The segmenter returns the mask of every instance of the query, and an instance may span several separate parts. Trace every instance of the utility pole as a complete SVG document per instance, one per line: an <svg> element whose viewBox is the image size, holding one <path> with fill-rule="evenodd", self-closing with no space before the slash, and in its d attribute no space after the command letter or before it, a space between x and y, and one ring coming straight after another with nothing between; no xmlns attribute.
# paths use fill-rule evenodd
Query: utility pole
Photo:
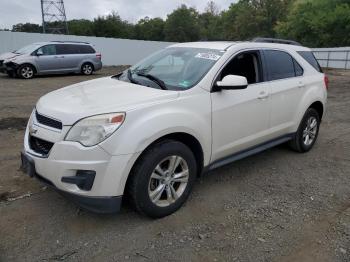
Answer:
<svg viewBox="0 0 350 262"><path fill-rule="evenodd" d="M65 10L63 0L41 0L42 21L43 33L60 34L68 34L68 27Z"/></svg>

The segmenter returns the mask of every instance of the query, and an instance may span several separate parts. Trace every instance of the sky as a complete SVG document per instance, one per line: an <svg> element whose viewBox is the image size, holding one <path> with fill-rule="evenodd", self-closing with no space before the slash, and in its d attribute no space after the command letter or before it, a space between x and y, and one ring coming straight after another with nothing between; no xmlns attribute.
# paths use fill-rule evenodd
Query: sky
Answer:
<svg viewBox="0 0 350 262"><path fill-rule="evenodd" d="M208 1L202 0L64 0L67 20L84 18L87 19L92 19L100 15L106 15L114 11L118 12L122 19L135 23L141 18L146 16L153 17L158 17L167 18L165 16L182 4L186 4L187 6L194 7L199 11L203 11ZM6 28L11 29L13 24L28 22L41 24L41 11L40 0L0 0L0 28ZM232 2L237 2L234 0L216 0L214 1L221 10L227 9Z"/></svg>

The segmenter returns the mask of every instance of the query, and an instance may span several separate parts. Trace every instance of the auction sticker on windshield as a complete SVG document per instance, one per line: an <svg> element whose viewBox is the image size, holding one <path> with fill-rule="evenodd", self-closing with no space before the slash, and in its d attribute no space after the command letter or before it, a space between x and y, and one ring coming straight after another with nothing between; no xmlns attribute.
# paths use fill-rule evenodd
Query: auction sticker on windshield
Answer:
<svg viewBox="0 0 350 262"><path fill-rule="evenodd" d="M217 61L221 56L214 53L199 53L194 57L198 58L207 59Z"/></svg>

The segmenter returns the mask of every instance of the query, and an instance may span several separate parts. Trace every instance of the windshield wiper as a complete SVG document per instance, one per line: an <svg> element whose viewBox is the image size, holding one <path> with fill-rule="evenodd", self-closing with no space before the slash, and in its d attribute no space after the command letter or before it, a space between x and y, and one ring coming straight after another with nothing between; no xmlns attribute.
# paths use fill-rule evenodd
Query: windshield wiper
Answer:
<svg viewBox="0 0 350 262"><path fill-rule="evenodd" d="M167 89L165 82L160 79L155 76L151 75L152 74L147 74L140 72L136 72L137 75L140 76L147 78L156 83L160 88L164 90L168 90L168 87Z"/></svg>
<svg viewBox="0 0 350 262"><path fill-rule="evenodd" d="M140 84L135 80L133 79L131 70L129 68L127 71L127 77L131 83L138 84Z"/></svg>

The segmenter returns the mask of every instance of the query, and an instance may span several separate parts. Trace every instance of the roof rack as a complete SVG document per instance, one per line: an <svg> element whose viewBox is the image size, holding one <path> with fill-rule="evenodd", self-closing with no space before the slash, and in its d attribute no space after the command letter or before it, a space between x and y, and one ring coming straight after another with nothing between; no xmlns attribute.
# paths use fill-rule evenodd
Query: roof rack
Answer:
<svg viewBox="0 0 350 262"><path fill-rule="evenodd" d="M51 42L66 43L78 43L91 44L89 42L77 41L51 41Z"/></svg>
<svg viewBox="0 0 350 262"><path fill-rule="evenodd" d="M269 43L274 43L285 44L294 45L303 46L300 43L292 40L279 39L275 38L269 38L257 37L251 40L252 42Z"/></svg>

